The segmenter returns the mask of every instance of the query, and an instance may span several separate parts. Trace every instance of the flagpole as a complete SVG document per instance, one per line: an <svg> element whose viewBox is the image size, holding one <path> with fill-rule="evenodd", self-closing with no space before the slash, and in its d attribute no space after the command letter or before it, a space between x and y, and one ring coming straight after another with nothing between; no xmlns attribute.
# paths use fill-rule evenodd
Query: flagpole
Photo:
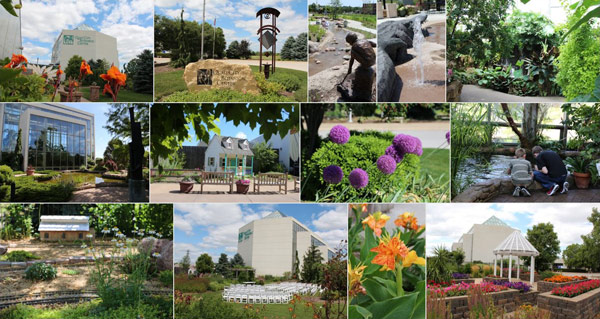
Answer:
<svg viewBox="0 0 600 319"><path fill-rule="evenodd" d="M205 8L206 0L204 0L203 3L203 15L201 33L202 40L201 41L201 58L199 59L203 60L204 56L204 32L205 14Z"/></svg>
<svg viewBox="0 0 600 319"><path fill-rule="evenodd" d="M214 31L213 40L213 48L212 57L214 60L214 56L216 41L216 17L214 20L213 27Z"/></svg>

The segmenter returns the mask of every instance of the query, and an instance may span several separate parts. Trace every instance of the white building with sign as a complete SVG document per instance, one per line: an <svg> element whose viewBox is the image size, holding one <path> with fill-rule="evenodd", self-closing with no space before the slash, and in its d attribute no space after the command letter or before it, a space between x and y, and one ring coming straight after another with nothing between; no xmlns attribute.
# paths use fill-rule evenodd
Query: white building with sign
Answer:
<svg viewBox="0 0 600 319"><path fill-rule="evenodd" d="M75 55L79 55L87 61L92 60L103 59L107 61L109 66L112 64L119 67L117 44L117 39L111 36L101 33L84 23L73 30L63 30L53 46L51 64L59 64L65 69L70 58Z"/></svg>
<svg viewBox="0 0 600 319"><path fill-rule="evenodd" d="M285 272L293 273L295 258L297 250L300 264L299 269L302 270L303 257L311 245L315 245L320 252L324 263L333 258L333 250L317 235L296 219L277 211L261 219L252 221L239 229L238 240L238 252L243 258L245 265L254 268L257 276L269 275L278 276L283 276Z"/></svg>
<svg viewBox="0 0 600 319"><path fill-rule="evenodd" d="M452 244L452 250L462 249L465 254L465 258L464 262L480 261L486 263L492 263L494 260L494 249L510 235L517 230L495 216L493 216L481 224L474 224L468 232L462 235L458 242Z"/></svg>

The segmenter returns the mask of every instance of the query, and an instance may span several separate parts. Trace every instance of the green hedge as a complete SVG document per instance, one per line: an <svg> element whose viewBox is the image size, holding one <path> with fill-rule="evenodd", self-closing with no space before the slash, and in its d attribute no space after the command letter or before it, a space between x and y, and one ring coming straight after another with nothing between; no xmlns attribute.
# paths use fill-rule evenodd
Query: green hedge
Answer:
<svg viewBox="0 0 600 319"><path fill-rule="evenodd" d="M48 281L56 278L57 274L57 269L49 264L38 262L28 267L25 271L25 278L30 280L37 281L41 280Z"/></svg>
<svg viewBox="0 0 600 319"><path fill-rule="evenodd" d="M69 201L74 190L74 185L65 183L42 183L35 181L34 176L23 176L15 178L16 186L16 192L14 202L65 202Z"/></svg>
<svg viewBox="0 0 600 319"><path fill-rule="evenodd" d="M2 260L4 260L14 262L24 262L32 260L36 260L40 259L40 257L27 251L19 250L15 250L8 252L6 255L2 256Z"/></svg>

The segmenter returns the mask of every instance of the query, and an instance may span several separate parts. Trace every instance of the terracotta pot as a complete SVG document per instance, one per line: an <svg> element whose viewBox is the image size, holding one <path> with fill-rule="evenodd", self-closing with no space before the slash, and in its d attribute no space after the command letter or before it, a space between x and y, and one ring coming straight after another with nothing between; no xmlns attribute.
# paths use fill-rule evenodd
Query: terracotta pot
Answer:
<svg viewBox="0 0 600 319"><path fill-rule="evenodd" d="M591 175L588 171L588 173L583 173L573 172L574 177L577 188L582 189L587 189L589 186L591 179Z"/></svg>
<svg viewBox="0 0 600 319"><path fill-rule="evenodd" d="M35 172L35 169L27 169L26 173L28 177L29 176L33 176Z"/></svg>
<svg viewBox="0 0 600 319"><path fill-rule="evenodd" d="M249 189L249 185L237 184L236 185L236 192L241 194L245 194L247 193Z"/></svg>
<svg viewBox="0 0 600 319"><path fill-rule="evenodd" d="M188 193L192 191L194 184L194 182L179 182L180 188L180 192L183 193Z"/></svg>

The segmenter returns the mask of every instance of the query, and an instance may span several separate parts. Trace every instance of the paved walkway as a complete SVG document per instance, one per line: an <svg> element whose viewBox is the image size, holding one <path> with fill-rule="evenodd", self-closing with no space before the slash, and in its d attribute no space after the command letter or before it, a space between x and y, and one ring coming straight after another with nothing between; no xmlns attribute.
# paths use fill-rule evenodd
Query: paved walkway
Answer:
<svg viewBox="0 0 600 319"><path fill-rule="evenodd" d="M307 72L308 68L308 61L281 61L277 60L276 67L279 67L289 69L297 70ZM223 59L218 61L235 64L239 64L257 66L259 65L259 59L254 60L252 59L247 60L235 59ZM169 58L155 58L154 61L157 64L169 63L171 59Z"/></svg>
<svg viewBox="0 0 600 319"><path fill-rule="evenodd" d="M585 190L577 189L572 189L566 194L558 194L551 196L546 195L545 191L537 190L531 191L532 197L514 197L510 194L501 194L488 202L600 202L600 189L589 189Z"/></svg>
<svg viewBox="0 0 600 319"><path fill-rule="evenodd" d="M151 183L150 187L151 191L151 201L155 203L180 202L207 202L211 203L228 202L238 203L247 202L259 203L274 202L300 202L299 192L294 191L294 181L288 181L288 193L284 194L283 190L279 194L277 186L261 186L261 193L252 193L252 183L247 194L239 194L235 193L235 185L233 194L229 194L229 187L225 185L205 185L203 193L200 195L200 184L195 184L193 189L189 194L179 192L179 183Z"/></svg>
<svg viewBox="0 0 600 319"><path fill-rule="evenodd" d="M555 96L551 97L527 97L508 94L481 87L476 85L464 85L461 94L461 102L504 102L508 103L513 102L554 102L558 103L566 101L564 97L559 97Z"/></svg>
<svg viewBox="0 0 600 319"><path fill-rule="evenodd" d="M377 30L375 29L368 28L362 25L362 23L357 21L351 20L346 20L348 23L348 27L365 31L369 32L375 35L377 34Z"/></svg>
<svg viewBox="0 0 600 319"><path fill-rule="evenodd" d="M124 202L128 202L129 198L128 187L99 187L97 188L93 188L77 191L74 192L70 202L88 202L103 203Z"/></svg>
<svg viewBox="0 0 600 319"><path fill-rule="evenodd" d="M319 128L319 134L322 138L327 137L332 127L339 124L346 126L349 130L364 131L371 130L388 131L394 134L399 134L399 133L411 135L420 138L424 148L437 148L439 147L448 149L449 145L446 142L445 134L450 130L450 124L446 121L437 121L435 122L421 122L399 123L356 123L358 122L349 123L323 122Z"/></svg>

